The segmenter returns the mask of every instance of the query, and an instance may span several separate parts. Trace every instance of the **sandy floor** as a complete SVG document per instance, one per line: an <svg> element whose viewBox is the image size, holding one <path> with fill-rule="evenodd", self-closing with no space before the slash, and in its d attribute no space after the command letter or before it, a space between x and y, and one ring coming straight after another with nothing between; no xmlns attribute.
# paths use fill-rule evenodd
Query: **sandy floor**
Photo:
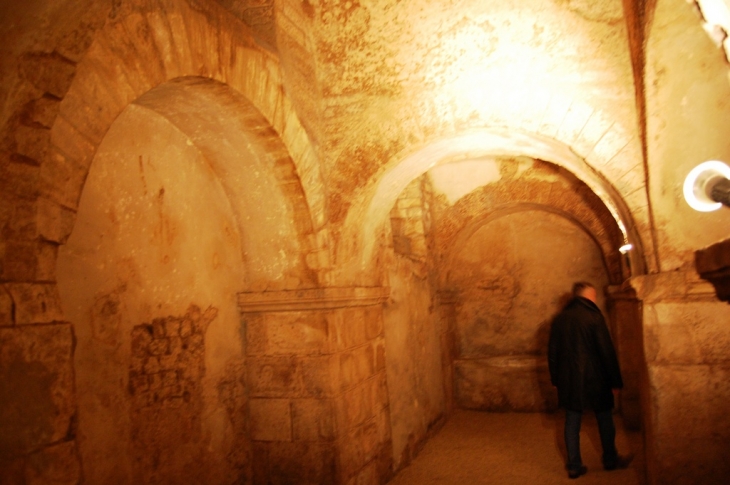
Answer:
<svg viewBox="0 0 730 485"><path fill-rule="evenodd" d="M602 469L600 442L594 415L584 415L581 437L582 462L588 467L588 473L576 480L569 480L564 466L565 454L562 435L564 414L501 413L483 413L467 411L457 411L437 434L427 443L413 462L393 478L389 485L415 485L528 484L550 485L563 483L640 485L644 483L642 446L640 433L625 431L620 418L616 418L617 436L616 443L620 454L635 454L634 460L629 469L607 472Z"/></svg>

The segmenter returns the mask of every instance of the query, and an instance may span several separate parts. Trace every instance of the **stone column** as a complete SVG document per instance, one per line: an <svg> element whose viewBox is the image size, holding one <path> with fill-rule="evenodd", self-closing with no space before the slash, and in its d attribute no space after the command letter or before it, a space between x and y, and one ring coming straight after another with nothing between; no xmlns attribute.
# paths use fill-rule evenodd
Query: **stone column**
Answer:
<svg viewBox="0 0 730 485"><path fill-rule="evenodd" d="M706 483L726 483L730 473L730 461L727 456L730 445L730 346L730 306L716 299L714 288L693 272L676 271L632 278L631 282L642 305L643 334L647 373L647 385L642 412L646 447L648 483L654 485L671 483L675 485Z"/></svg>
<svg viewBox="0 0 730 485"><path fill-rule="evenodd" d="M637 298L634 289L630 287L610 286L608 290L608 299L607 303L609 322L623 377L624 387L620 394L620 401L617 405L621 412L625 425L628 429L637 430L641 429L641 400L640 389L646 385L646 368L642 330L642 310L641 303Z"/></svg>
<svg viewBox="0 0 730 485"><path fill-rule="evenodd" d="M71 324L64 321L56 286L51 283L5 283L0 286L0 483L78 483L81 476L76 440L77 407L74 386L73 354L75 337Z"/></svg>
<svg viewBox="0 0 730 485"><path fill-rule="evenodd" d="M446 416L450 415L454 407L454 361L456 354L456 305L459 297L455 291L443 290L437 293L436 302L438 306L438 310L440 325L440 335L441 357L443 376L444 395L446 407Z"/></svg>
<svg viewBox="0 0 730 485"><path fill-rule="evenodd" d="M251 437L253 441L254 483L279 484L383 484L391 472L392 451L385 363L382 306L388 295L388 288L327 288L238 294L245 336L250 401Z"/></svg>

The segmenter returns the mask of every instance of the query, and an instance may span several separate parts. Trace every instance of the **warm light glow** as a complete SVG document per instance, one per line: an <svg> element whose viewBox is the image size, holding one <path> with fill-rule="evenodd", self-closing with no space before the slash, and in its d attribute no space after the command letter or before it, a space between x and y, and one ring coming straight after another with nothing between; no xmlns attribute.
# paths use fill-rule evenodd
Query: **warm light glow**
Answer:
<svg viewBox="0 0 730 485"><path fill-rule="evenodd" d="M698 5L705 22L704 21L703 27L708 34L719 47L724 48L727 57L730 58L730 38L727 34L730 30L730 0L687 0Z"/></svg>
<svg viewBox="0 0 730 485"><path fill-rule="evenodd" d="M702 212L708 212L718 210L722 204L711 199L708 194L707 188L709 183L719 178L725 178L730 179L730 167L721 161L705 161L690 171L685 180L683 188L684 197L688 204L695 210Z"/></svg>
<svg viewBox="0 0 730 485"><path fill-rule="evenodd" d="M625 254L629 252L633 247L633 245L629 243L630 244L625 244L619 248L619 252L622 254Z"/></svg>

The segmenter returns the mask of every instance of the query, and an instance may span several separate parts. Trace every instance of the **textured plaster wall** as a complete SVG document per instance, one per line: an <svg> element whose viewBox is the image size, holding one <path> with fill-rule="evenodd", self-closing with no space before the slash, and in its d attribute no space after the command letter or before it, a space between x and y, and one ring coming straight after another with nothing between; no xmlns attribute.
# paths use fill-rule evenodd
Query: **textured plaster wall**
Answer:
<svg viewBox="0 0 730 485"><path fill-rule="evenodd" d="M693 251L726 237L728 213L692 214L680 198L684 174L702 159L730 158L727 62L708 39L690 5L682 0L646 1L646 79L635 84L621 0L306 1L142 0L109 3L63 1L0 5L0 380L0 425L0 481L74 482L119 474L141 482L184 473L185 464L149 471L169 450L181 445L187 462L204 463L195 479L214 482L248 474L243 353L232 294L239 291L390 282L396 290L376 338L377 366L364 351L344 365L377 373L370 403L364 383L342 395L341 404L356 414L339 456L357 476L384 476L392 427L393 459L402 465L428 432L441 407L437 355L448 332L434 327L434 293L427 241L402 232L412 246L393 248L360 265L359 250L381 244L389 212L404 187L435 165L464 159L471 168L455 174L452 167L433 180L446 220L432 220L438 266L444 249L477 225L487 202L542 204L558 229L574 219L593 233L605 256L612 283L624 274L615 251L618 234L595 204L609 189L625 203L624 222L637 225L648 271L662 274L632 281L642 301L648 377L643 398L653 483L726 482L725 457L730 427L721 413L727 400L726 310L691 272ZM210 78L234 88L251 103L247 109L233 96L223 106L252 115L244 124L210 127L230 119L204 95L188 106L147 97L124 114L116 127L141 138L106 134L125 108L155 87L182 76ZM585 178L599 197L583 187L511 179L514 173L471 161L482 156L531 156L564 165ZM274 176L232 172L213 155L251 153L230 140L231 131L252 133ZM492 333L501 350L533 351L526 336ZM316 459L306 454L279 447L270 464ZM371 221L367 212L374 193L383 189L382 211ZM646 139L642 138L635 106L646 104ZM116 444L114 425L139 435ZM545 314L534 294L524 305ZM646 100L635 99L634 86L646 86ZM112 471L112 452L126 464ZM383 374L408 392L385 385ZM296 408L279 404L282 416ZM648 173L641 158L645 140ZM281 380L293 368L282 365ZM633 31L635 63L639 44ZM107 409L120 420L106 420ZM627 339L637 338L634 323Z"/></svg>
<svg viewBox="0 0 730 485"><path fill-rule="evenodd" d="M730 436L730 422L725 411L730 396L728 355L730 348L730 332L727 325L730 309L727 303L717 301L711 285L688 273L672 272L638 278L631 282L642 302L643 335L647 377L642 410L646 439L649 479L650 484L674 483L679 484L710 483L725 483L730 475L726 454Z"/></svg>
<svg viewBox="0 0 730 485"><path fill-rule="evenodd" d="M647 118L647 153L649 165L650 190L662 271L693 267L694 251L726 238L730 224L730 210L726 209L710 213L699 213L690 208L684 200L682 193L682 183L690 170L705 160L722 160L730 164L730 83L728 79L729 64L724 58L724 52L715 46L698 21L698 14L682 0L663 0L658 2L649 34L646 54Z"/></svg>
<svg viewBox="0 0 730 485"><path fill-rule="evenodd" d="M378 179L416 151L447 137L487 128L547 138L576 154L608 181L627 202L637 227L648 255L653 252L635 107L634 86L621 1L585 2L401 2L376 1L317 4L302 25L315 39L301 36L303 52L316 46L315 56L304 56L315 70L323 122L316 136L321 140L323 175L329 188L330 220L358 227ZM507 141L501 154L519 155ZM350 244L347 231L337 246ZM551 154L546 152L530 154L548 160ZM288 23L282 23L283 30L295 37ZM281 46L284 56L295 49ZM367 241L352 243L357 247L367 247ZM347 263L348 252L344 250L341 263Z"/></svg>
<svg viewBox="0 0 730 485"><path fill-rule="evenodd" d="M434 268L431 219L432 190L426 176L413 181L399 196L391 212L389 237L392 241L384 255L388 270L387 278L390 296L384 308L384 328L392 440L393 469L397 470L410 463L430 434L443 419L447 408L445 386L451 386L443 372L444 358L441 348L441 334L443 329L434 296Z"/></svg>
<svg viewBox="0 0 730 485"><path fill-rule="evenodd" d="M713 213L694 212L682 198L682 184L685 176L697 164L710 159L730 161L730 86L727 60L702 29L699 16L690 5L679 0L659 0L649 29L646 52L647 148L650 188L661 273L653 277L639 278L633 284L643 302L643 335L647 366L647 384L644 408L650 483L725 483L730 475L726 458L730 434L730 425L721 410L730 399L730 390L726 384L728 372L728 305L716 300L712 287L698 279L694 271L694 252L728 237L730 212L725 208Z"/></svg>
<svg viewBox="0 0 730 485"><path fill-rule="evenodd" d="M559 215L536 210L526 210L507 214L487 222L457 249L451 270L451 285L459 294L456 326L458 347L456 358L455 397L457 406L495 411L544 409L554 405L544 360L550 321L568 300L572 283L581 280L591 281L599 289L604 289L608 281L601 254L593 239L573 222ZM507 356L525 357L521 360L502 359ZM603 291L599 291L601 308L604 303Z"/></svg>
<svg viewBox="0 0 730 485"><path fill-rule="evenodd" d="M432 428L445 413L445 402L440 343L440 323L434 311L432 291L427 280L418 277L412 261L395 255L389 268L390 297L384 309L384 326L387 372L390 397L390 411L393 446L393 465L395 470L407 464L413 459Z"/></svg>
<svg viewBox="0 0 730 485"><path fill-rule="evenodd" d="M58 279L64 312L74 324L77 341L74 358L79 411L79 445L85 479L91 483L163 481L196 481L217 483L245 478L248 465L242 356L243 346L235 295L244 278L239 229L230 204L207 159L170 121L134 104L116 121L97 153L80 202L77 223L67 244L61 249L58 264Z"/></svg>

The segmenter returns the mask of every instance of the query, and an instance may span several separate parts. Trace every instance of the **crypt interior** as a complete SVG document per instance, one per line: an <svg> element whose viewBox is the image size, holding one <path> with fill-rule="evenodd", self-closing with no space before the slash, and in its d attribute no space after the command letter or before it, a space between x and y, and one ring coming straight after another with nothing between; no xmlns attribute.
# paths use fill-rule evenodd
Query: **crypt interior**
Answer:
<svg viewBox="0 0 730 485"><path fill-rule="evenodd" d="M616 410L627 427L642 433L646 484L722 484L730 482L730 243L730 207L708 212L693 210L682 193L686 175L704 160L730 161L730 1L721 0L5 0L0 9L0 484L385 484L416 457L420 449L456 411L555 413L555 398L545 366L548 329L576 280L595 283L620 360L625 384Z"/></svg>

